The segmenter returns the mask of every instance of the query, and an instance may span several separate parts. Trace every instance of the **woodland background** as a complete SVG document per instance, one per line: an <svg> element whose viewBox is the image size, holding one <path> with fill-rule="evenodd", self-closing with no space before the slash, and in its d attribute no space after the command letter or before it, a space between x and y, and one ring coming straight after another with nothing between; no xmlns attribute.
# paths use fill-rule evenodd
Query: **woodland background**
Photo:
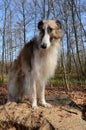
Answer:
<svg viewBox="0 0 86 130"><path fill-rule="evenodd" d="M0 130L52 130L56 129L60 130L64 129L65 130L86 130L86 0L0 0ZM8 73L10 66L11 68L12 63L17 57L20 51L27 42L38 33L37 23L42 19L53 19L53 18L61 21L63 28L63 35L61 53L56 71L55 76L48 81L47 87L45 92L46 96L46 100L52 104L53 106L51 109L45 108L39 105L37 110L32 110L31 105L28 101L28 99L26 96L25 99L26 103L18 103L13 102L13 103L7 102L8 92L7 87L8 77ZM52 61L53 63L53 58Z"/></svg>
<svg viewBox="0 0 86 130"><path fill-rule="evenodd" d="M61 54L56 72L55 77L53 78L49 81L49 85L62 86L66 86L67 90L71 89L71 85L73 85L73 87L79 87L79 89L83 89L86 90L86 1L84 0L0 0L0 82L1 84L6 83L7 83L7 77L8 71L11 65L14 60L18 55L23 46L35 35L38 33L37 24L41 19L50 19L54 18L60 20L63 26L63 34L62 45Z"/></svg>

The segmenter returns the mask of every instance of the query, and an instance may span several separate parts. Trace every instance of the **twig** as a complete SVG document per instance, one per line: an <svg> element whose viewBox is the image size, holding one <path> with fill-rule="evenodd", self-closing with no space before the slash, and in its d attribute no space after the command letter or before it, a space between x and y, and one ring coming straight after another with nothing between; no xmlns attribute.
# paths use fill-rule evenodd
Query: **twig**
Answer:
<svg viewBox="0 0 86 130"><path fill-rule="evenodd" d="M70 113L78 115L78 113L73 111L71 111L65 108L61 107L61 109L66 111Z"/></svg>

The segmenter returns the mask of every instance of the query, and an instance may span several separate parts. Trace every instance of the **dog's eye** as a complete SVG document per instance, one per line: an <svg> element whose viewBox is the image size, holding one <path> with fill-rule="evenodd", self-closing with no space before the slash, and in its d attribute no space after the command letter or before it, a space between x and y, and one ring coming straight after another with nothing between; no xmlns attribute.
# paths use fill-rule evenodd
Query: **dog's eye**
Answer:
<svg viewBox="0 0 86 130"><path fill-rule="evenodd" d="M48 33L51 33L53 29L50 27L48 27L47 30Z"/></svg>

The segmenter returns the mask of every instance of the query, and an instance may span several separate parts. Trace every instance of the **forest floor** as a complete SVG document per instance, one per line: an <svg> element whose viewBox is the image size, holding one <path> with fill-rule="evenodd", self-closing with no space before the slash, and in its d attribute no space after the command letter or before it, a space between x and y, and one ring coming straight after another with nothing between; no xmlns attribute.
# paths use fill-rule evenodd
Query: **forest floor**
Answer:
<svg viewBox="0 0 86 130"><path fill-rule="evenodd" d="M78 130L86 130L86 86L82 87L78 85L76 86L72 85L70 91L66 91L63 86L49 87L46 88L46 97L47 101L51 103L54 106L51 108L45 108L39 105L38 109L36 110L31 109L31 108L30 104L24 103L18 103L20 104L12 103L6 103L7 101L7 94L8 94L6 85L1 85L0 90L0 130Z"/></svg>

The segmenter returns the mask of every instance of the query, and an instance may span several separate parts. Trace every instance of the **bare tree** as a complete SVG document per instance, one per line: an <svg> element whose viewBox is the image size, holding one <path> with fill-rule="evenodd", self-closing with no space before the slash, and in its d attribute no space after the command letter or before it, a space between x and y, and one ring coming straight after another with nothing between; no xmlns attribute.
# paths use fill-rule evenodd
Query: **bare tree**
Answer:
<svg viewBox="0 0 86 130"><path fill-rule="evenodd" d="M29 14L31 10L30 3L26 0L18 0L20 1L15 0L14 2L16 10L16 11L18 18L16 22L17 22L17 25L19 25L21 32L22 30L23 36L23 42L25 45L26 41L26 36L27 28L26 30L27 25L31 22L32 18L31 15L34 13L30 14Z"/></svg>
<svg viewBox="0 0 86 130"><path fill-rule="evenodd" d="M70 16L69 18L70 15L70 12L68 8L69 8L68 5L68 1L65 0L63 6L64 17L65 31L67 44L67 72L70 73L71 71L71 57L70 44L70 24L69 20Z"/></svg>
<svg viewBox="0 0 86 130"><path fill-rule="evenodd" d="M84 72L83 71L81 62L79 53L78 40L77 28L76 23L76 18L74 4L75 6L74 2L75 4L74 0L71 0L71 4L70 2L72 16L73 27L75 39L76 47L76 54L77 62L80 67L81 76L82 75L84 75Z"/></svg>
<svg viewBox="0 0 86 130"><path fill-rule="evenodd" d="M4 12L3 25L3 29L2 33L3 31L2 36L2 82L4 82L4 69L5 55L5 48L6 34L6 28L7 16L7 12L9 5L10 0L9 2L9 0L5 1L6 0L3 1L4 7Z"/></svg>
<svg viewBox="0 0 86 130"><path fill-rule="evenodd" d="M63 30L63 44L64 56L62 53L61 58L61 70L65 69L64 70L64 77L66 77L66 81L68 81L68 77L73 73L77 75L77 78L81 76L86 77L86 32L85 28L86 24L82 18L82 14L84 13L85 15L86 11L86 8L83 2L84 1L76 0L39 0L34 0L30 1L26 0L3 0L1 8L0 8L3 12L3 14L0 19L0 37L2 37L1 64L1 76L2 82L4 79L4 75L8 70L8 64L13 62L13 61L17 56L19 52L27 41L33 37L38 31L37 27L37 23L42 19L50 19L54 18L58 19L62 22Z"/></svg>

